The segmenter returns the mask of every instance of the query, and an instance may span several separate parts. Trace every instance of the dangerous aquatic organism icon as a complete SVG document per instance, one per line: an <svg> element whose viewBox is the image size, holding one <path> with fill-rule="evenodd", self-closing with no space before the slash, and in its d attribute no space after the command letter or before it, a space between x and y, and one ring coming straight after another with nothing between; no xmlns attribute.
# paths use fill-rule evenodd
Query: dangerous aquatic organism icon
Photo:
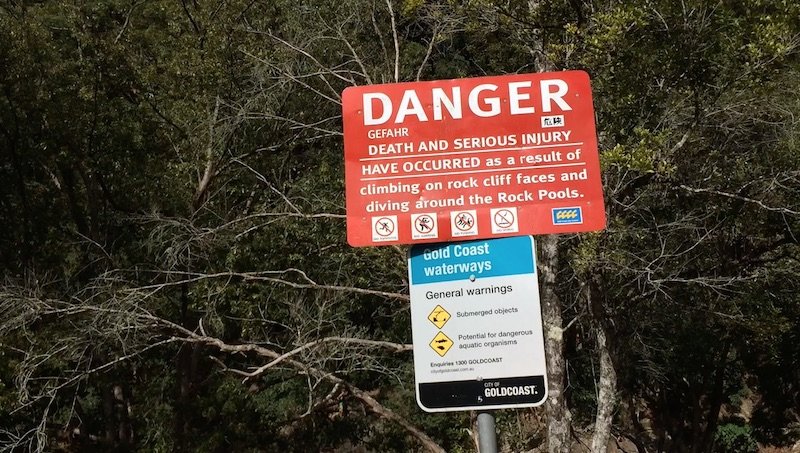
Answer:
<svg viewBox="0 0 800 453"><path fill-rule="evenodd" d="M442 357L451 349L454 344L454 342L442 332L440 331L431 341L429 345L438 355Z"/></svg>

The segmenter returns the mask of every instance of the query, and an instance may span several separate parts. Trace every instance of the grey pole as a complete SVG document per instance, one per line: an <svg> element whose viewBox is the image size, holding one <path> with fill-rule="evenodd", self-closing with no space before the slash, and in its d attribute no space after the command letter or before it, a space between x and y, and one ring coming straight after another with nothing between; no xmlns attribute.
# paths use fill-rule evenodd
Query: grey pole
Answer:
<svg viewBox="0 0 800 453"><path fill-rule="evenodd" d="M487 411L479 411L477 418L479 453L497 453L497 446L495 422L493 415Z"/></svg>

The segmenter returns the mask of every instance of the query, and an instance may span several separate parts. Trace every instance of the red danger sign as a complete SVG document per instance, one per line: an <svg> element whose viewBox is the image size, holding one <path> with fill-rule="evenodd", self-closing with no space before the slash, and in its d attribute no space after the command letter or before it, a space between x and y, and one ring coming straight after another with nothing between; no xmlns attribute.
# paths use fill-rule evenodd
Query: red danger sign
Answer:
<svg viewBox="0 0 800 453"><path fill-rule="evenodd" d="M531 234L569 233L602 230L606 225L589 75L581 71L556 72L352 87L343 92L343 109L348 243L354 246L363 246L439 242ZM391 223L391 234L387 234L387 223Z"/></svg>

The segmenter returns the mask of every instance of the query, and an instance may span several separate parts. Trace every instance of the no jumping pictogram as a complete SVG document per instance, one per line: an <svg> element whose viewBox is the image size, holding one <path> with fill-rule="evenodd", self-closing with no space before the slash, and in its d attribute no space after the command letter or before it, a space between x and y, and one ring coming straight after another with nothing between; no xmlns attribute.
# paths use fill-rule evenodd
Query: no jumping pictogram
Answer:
<svg viewBox="0 0 800 453"><path fill-rule="evenodd" d="M475 218L471 213L467 212L460 212L456 214L454 224L458 230L463 231L468 231L472 229L475 224Z"/></svg>
<svg viewBox="0 0 800 453"><path fill-rule="evenodd" d="M451 211L451 236L456 237L473 236L478 235L477 213L474 209L467 211Z"/></svg>

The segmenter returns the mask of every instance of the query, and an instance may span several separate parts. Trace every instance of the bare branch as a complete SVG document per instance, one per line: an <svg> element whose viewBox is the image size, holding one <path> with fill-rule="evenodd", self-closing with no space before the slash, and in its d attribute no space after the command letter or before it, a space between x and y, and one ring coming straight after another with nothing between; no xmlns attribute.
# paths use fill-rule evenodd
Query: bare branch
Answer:
<svg viewBox="0 0 800 453"><path fill-rule="evenodd" d="M47 397L54 398L59 391L74 384L79 381L84 379L91 375L104 371L113 367L120 363L136 357L150 350L180 340L176 338L169 338L149 345L144 348L117 358L101 365L87 370L76 371L76 375L60 384L47 390L44 394L34 397L9 413L13 414L30 406Z"/></svg>
<svg viewBox="0 0 800 453"><path fill-rule="evenodd" d="M287 356L283 362L299 371L307 373L332 384L346 387L350 393L367 405L371 411L383 418L398 424L419 441L428 451L438 453L445 453L445 450L426 434L405 419L381 404L366 392L354 386L343 379L298 361ZM274 361L280 359L283 355L269 349L254 344L230 345L216 338L200 336L185 329L181 328L186 337L180 339L184 341L204 344L215 347L221 351L233 353L240 352L253 352L261 356L270 358Z"/></svg>
<svg viewBox="0 0 800 453"><path fill-rule="evenodd" d="M332 94L328 95L310 85L303 80L303 76L298 76L264 59L242 49L242 53L278 71L283 75L299 85L323 98L336 104L341 106L341 98L339 92L333 88L325 77L319 74L320 77ZM336 71L332 70L329 66L325 66L309 53L302 49L275 36L269 32L259 32L267 35L271 38L283 44L291 49L312 60L324 74L329 74L352 85L353 81L341 75Z"/></svg>
<svg viewBox="0 0 800 453"><path fill-rule="evenodd" d="M395 83L399 82L400 58L400 49L396 23L393 8L390 0L385 0L388 8L391 21L391 26L393 38L395 54L394 69L394 81Z"/></svg>
<svg viewBox="0 0 800 453"><path fill-rule="evenodd" d="M339 38L346 46L349 50L354 60L360 68L363 76L368 84L373 84L372 80L362 60L359 56L355 49L350 42L345 36L340 26L336 31ZM354 81L351 78L351 84L355 85Z"/></svg>
<svg viewBox="0 0 800 453"><path fill-rule="evenodd" d="M259 376L269 369L285 360L286 359L306 350L311 349L321 344L335 342L347 344L357 344L372 347L377 347L390 349L399 352L411 351L414 347L409 344L402 344L384 341L379 341L355 338L331 337L327 337L321 339L315 340L298 347L284 354L250 373L246 374L247 378L242 382L246 382L248 378L253 378Z"/></svg>
<svg viewBox="0 0 800 453"><path fill-rule="evenodd" d="M265 176L248 165L242 161L237 159L233 159L234 162L246 168L250 171L255 174L258 179L265 184L274 192L280 196L287 204L288 206L294 210L296 214L301 214L301 211L288 199L284 193L280 191L276 188L267 180Z"/></svg>
<svg viewBox="0 0 800 453"><path fill-rule="evenodd" d="M371 15L370 13L372 25L383 53L383 59L388 69L391 71L391 66L388 51L384 39L383 33L379 27L375 13L375 5L373 4Z"/></svg>
<svg viewBox="0 0 800 453"><path fill-rule="evenodd" d="M692 193L706 193L711 194L746 202L749 203L754 204L768 211L796 216L800 215L800 211L797 211L781 207L773 207L768 205L761 201L746 197L726 192L724 192L712 189L694 188L684 185L680 185L681 188Z"/></svg>
<svg viewBox="0 0 800 453"><path fill-rule="evenodd" d="M221 279L240 278L246 281L261 281L274 283L300 289L328 290L332 291L376 296L405 301L409 301L409 296L405 294L374 290L349 286L318 284L313 282L303 283L292 282L279 277L273 277L269 275L282 275L298 271L294 268L277 271L239 272L223 272L208 274L173 271L158 272L167 275L178 275L187 276L188 278L170 282L139 287L127 290L128 292L151 291L148 297L168 287L173 287L209 279Z"/></svg>
<svg viewBox="0 0 800 453"><path fill-rule="evenodd" d="M215 173L216 160L214 156L214 150L215 128L219 117L220 99L217 95L213 112L208 125L208 142L206 150L206 162L204 172L202 176L199 180L193 198L193 205L195 210L199 209L206 194Z"/></svg>
<svg viewBox="0 0 800 453"><path fill-rule="evenodd" d="M291 125L291 128L295 130L313 130L322 133L321 137L332 136L342 136L343 132L336 130L328 129L318 126L320 124L341 118L340 114L314 123L306 123L290 118L278 115L267 113L248 113L248 119L267 119L280 121Z"/></svg>
<svg viewBox="0 0 800 453"><path fill-rule="evenodd" d="M114 40L115 45L119 41L124 33L130 22L130 18L134 10L140 5L144 4L144 2L135 2L128 11L125 17L124 23L119 32Z"/></svg>
<svg viewBox="0 0 800 453"><path fill-rule="evenodd" d="M270 32L265 32L264 34L277 41L290 49L310 59L317 67L325 73L328 73L341 80L348 83L352 83L352 80L344 77L335 72L330 70L330 66L322 64L320 61L308 52L303 49L288 42L276 36ZM248 55L261 61L261 59L248 54Z"/></svg>
<svg viewBox="0 0 800 453"><path fill-rule="evenodd" d="M432 53L436 39L437 35L439 32L439 26L435 27L431 38L428 44L427 50L422 62L421 62L416 75L416 81L420 81L423 70L426 64Z"/></svg>

